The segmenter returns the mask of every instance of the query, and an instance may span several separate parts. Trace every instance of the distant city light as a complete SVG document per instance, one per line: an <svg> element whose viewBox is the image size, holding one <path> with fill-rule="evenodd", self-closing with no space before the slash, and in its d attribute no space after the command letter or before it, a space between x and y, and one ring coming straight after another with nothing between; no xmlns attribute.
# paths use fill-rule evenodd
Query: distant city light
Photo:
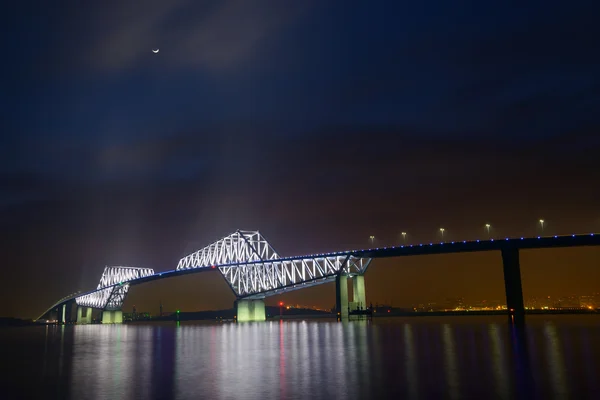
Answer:
<svg viewBox="0 0 600 400"><path fill-rule="evenodd" d="M180 260L177 270L165 271L168 275L193 268L209 267L214 269L218 267L227 281L238 295L251 295L280 292L300 286L309 286L329 280L344 267L350 275L364 273L367 264L363 264L363 260L396 254L401 255L447 252L452 252L438 247L427 250L381 253L375 252L410 246L379 247L375 249L322 253L310 256L280 258L257 231L239 231L232 235ZM111 311L120 309L131 284L147 281L149 276L162 276L147 268L117 267L106 267L97 289L85 292L81 295L77 292L65 297L61 301L71 297L77 305ZM241 264L258 274L267 262L250 258L246 259L246 249L242 248L249 242L259 244L260 257L268 256L269 264L274 260L287 270L300 272L292 275L293 279L287 279L288 289L279 283L266 282L259 285L247 280L248 288L241 285L246 282L236 275L236 264ZM549 241L549 238L559 238L559 235L521 237L521 240L527 239L529 243L521 245L527 247L543 247L557 244L562 245L568 235L560 235L561 241ZM572 245L579 242L597 244L597 237L592 239L595 233L572 234L572 238L578 238ZM459 251L501 249L501 242L495 246L465 246L452 249ZM482 243L480 239L468 240L469 244ZM428 243L443 246L445 241ZM545 220L539 219L540 227L544 228ZM222 245L229 246L228 251L222 251ZM489 244L496 239L482 239ZM445 234L445 228L439 228L441 235ZM373 243L375 236L370 234L369 238ZM582 303L580 308L585 308L589 305ZM404 240L407 232L401 232ZM283 307L285 303L281 301L278 306ZM249 252L250 257L255 257L254 253ZM485 224L487 230L492 224ZM310 275L310 280L303 278ZM535 245L535 237L539 241Z"/></svg>

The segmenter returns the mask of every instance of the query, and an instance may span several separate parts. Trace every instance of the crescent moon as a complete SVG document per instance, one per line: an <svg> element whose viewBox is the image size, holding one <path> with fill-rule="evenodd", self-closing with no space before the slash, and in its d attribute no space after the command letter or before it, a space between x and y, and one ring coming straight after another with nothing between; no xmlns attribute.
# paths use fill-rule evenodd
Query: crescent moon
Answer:
<svg viewBox="0 0 600 400"><path fill-rule="evenodd" d="M158 47L157 49L152 49L152 52L155 53L155 54L159 52L159 51Z"/></svg>

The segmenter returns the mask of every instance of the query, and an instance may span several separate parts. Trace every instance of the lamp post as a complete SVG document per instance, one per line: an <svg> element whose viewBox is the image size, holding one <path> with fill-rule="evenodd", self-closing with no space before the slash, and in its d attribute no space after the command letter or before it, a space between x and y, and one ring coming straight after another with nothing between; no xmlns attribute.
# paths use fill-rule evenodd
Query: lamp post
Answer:
<svg viewBox="0 0 600 400"><path fill-rule="evenodd" d="M282 311L284 303L281 301L279 302L280 310L280 320L282 317Z"/></svg>
<svg viewBox="0 0 600 400"><path fill-rule="evenodd" d="M443 241L445 229L444 228L440 228L441 235L442 237L442 239Z"/></svg>
<svg viewBox="0 0 600 400"><path fill-rule="evenodd" d="M406 244L406 237L407 233L406 232L402 232L401 235L402 235L404 244Z"/></svg>
<svg viewBox="0 0 600 400"><path fill-rule="evenodd" d="M485 223L485 227L487 231L488 239L490 236L490 230L491 226L488 222L486 225Z"/></svg>
<svg viewBox="0 0 600 400"><path fill-rule="evenodd" d="M541 226L542 234L543 236L544 230L544 221L545 223L544 219L540 219L539 222Z"/></svg>
<svg viewBox="0 0 600 400"><path fill-rule="evenodd" d="M371 246L373 246L374 240L375 238L372 234L369 238L371 242Z"/></svg>

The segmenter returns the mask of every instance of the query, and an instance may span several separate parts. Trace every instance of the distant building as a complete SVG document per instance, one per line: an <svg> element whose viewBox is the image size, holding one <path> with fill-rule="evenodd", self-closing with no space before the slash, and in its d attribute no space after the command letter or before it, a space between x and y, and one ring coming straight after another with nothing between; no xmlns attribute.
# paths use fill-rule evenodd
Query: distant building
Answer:
<svg viewBox="0 0 600 400"><path fill-rule="evenodd" d="M464 303L464 298L460 297L458 298L450 298L446 299L445 306L443 307L447 310L460 310L464 309L465 304Z"/></svg>
<svg viewBox="0 0 600 400"><path fill-rule="evenodd" d="M600 307L600 303L598 301L600 298L596 295L587 295L583 296L579 296L579 306L585 308L590 308L594 309Z"/></svg>
<svg viewBox="0 0 600 400"><path fill-rule="evenodd" d="M136 316L138 320L146 320L151 319L152 316L151 313L147 312L138 312Z"/></svg>
<svg viewBox="0 0 600 400"><path fill-rule="evenodd" d="M392 306L390 305L382 305L378 304L372 308L375 313L387 313L391 312L392 308Z"/></svg>
<svg viewBox="0 0 600 400"><path fill-rule="evenodd" d="M570 296L566 296L559 298L557 302L554 305L555 308L569 308L580 307L580 300L579 296L572 295Z"/></svg>

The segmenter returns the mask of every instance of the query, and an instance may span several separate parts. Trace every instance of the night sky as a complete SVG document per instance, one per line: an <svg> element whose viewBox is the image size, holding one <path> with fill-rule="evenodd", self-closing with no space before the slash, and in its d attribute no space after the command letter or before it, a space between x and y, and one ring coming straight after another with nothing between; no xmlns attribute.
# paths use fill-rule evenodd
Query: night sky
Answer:
<svg viewBox="0 0 600 400"><path fill-rule="evenodd" d="M438 240L443 226L447 240L485 236L484 223L491 223L494 236L540 234L539 218L545 219L545 234L600 231L600 31L598 2L530 1L491 7L490 2L240 1L94 1L14 2L2 11L3 72L1 78L0 197L1 315L33 318L66 293L95 288L105 265L146 266L158 271L174 269L180 258L237 229L260 230L282 256L367 247L372 234L376 245L399 243L404 230L410 242ZM367 301L401 305L461 296L468 300L505 299L499 253L404 258L374 264L367 274ZM522 263L525 297L600 291L600 248L523 252ZM212 272L134 287L125 307L156 312L161 299L165 309L197 310L231 307L234 297L218 274ZM334 305L335 287L328 285L269 299L326 307Z"/></svg>

